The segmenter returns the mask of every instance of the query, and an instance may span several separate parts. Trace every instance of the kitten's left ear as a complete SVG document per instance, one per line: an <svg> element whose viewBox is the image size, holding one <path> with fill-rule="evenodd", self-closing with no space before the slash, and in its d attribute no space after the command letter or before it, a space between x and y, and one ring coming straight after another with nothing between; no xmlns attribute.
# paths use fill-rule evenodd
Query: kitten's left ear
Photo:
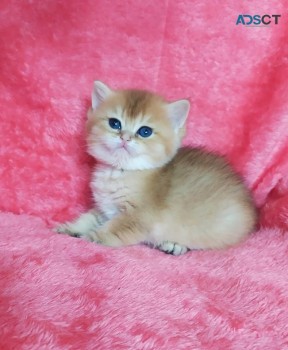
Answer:
<svg viewBox="0 0 288 350"><path fill-rule="evenodd" d="M183 127L188 116L190 108L190 103L188 100L182 99L184 100L179 100L174 102L168 103L168 116L172 123L175 129L178 129Z"/></svg>
<svg viewBox="0 0 288 350"><path fill-rule="evenodd" d="M107 98L111 93L112 95L112 90L106 85L103 82L99 81L95 81L92 93L92 108L93 110L97 108L101 102Z"/></svg>

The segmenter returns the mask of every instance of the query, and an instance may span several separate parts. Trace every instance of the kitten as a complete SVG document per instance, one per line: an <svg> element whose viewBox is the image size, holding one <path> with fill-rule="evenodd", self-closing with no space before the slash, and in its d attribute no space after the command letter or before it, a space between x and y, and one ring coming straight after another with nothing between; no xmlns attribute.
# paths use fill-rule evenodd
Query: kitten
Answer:
<svg viewBox="0 0 288 350"><path fill-rule="evenodd" d="M81 237L109 246L117 247L142 243L148 243L167 253L179 255L193 249L223 248L240 242L254 229L256 221L256 212L249 193L238 176L233 171L223 158L200 150L186 147L180 148L181 141L185 133L185 123L190 107L188 100L181 100L169 103L157 95L146 91L134 90L124 90L114 91L100 81L95 81L92 96L92 108L88 111L88 152L100 162L93 173L91 184L95 201L95 208L74 221L60 226L58 232Z"/></svg>

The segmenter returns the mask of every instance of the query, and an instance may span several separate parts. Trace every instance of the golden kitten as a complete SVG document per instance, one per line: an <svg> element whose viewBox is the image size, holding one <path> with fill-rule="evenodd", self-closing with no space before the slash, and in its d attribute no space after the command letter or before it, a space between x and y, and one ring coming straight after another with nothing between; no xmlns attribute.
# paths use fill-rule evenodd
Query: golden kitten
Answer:
<svg viewBox="0 0 288 350"><path fill-rule="evenodd" d="M92 96L92 108L88 111L88 152L100 162L93 173L91 185L95 201L95 208L74 221L60 226L58 232L81 237L109 246L117 247L141 243L148 243L163 251L176 255L183 254L189 249L198 249L221 248L238 243L252 231L256 222L256 212L250 196L239 176L235 174L223 158L201 150L186 147L180 148L181 142L185 132L185 123L190 107L188 100L181 100L169 103L157 95L146 91L134 90L112 90L102 82L96 80Z"/></svg>

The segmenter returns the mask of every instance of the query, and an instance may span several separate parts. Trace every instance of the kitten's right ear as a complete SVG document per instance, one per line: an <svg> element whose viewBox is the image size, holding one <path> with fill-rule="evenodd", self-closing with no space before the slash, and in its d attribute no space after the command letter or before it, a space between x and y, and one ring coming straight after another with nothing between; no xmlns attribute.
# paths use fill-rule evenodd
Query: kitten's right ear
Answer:
<svg viewBox="0 0 288 350"><path fill-rule="evenodd" d="M101 102L107 98L108 96L112 94L112 90L106 85L103 82L99 81L95 81L92 93L92 108L93 110L97 108Z"/></svg>

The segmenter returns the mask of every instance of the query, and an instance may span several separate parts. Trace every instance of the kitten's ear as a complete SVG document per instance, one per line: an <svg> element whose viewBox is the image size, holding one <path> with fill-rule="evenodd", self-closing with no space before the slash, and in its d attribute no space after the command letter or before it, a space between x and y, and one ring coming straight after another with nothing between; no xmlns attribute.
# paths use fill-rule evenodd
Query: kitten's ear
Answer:
<svg viewBox="0 0 288 350"><path fill-rule="evenodd" d="M112 95L112 90L106 85L103 82L99 81L95 81L92 93L92 108L93 110L97 108L101 102L107 98L111 93Z"/></svg>
<svg viewBox="0 0 288 350"><path fill-rule="evenodd" d="M190 108L190 103L188 100L182 99L184 100L179 100L174 102L168 103L168 116L172 123L175 129L178 129L183 127L188 116Z"/></svg>

